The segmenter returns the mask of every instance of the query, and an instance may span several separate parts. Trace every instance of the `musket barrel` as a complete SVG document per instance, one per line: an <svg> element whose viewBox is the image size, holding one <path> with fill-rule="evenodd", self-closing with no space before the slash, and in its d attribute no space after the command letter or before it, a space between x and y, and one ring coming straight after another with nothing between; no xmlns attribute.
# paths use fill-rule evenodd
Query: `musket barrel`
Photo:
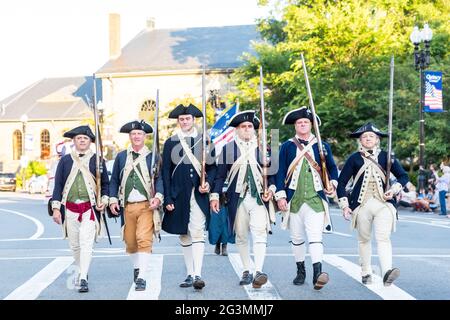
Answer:
<svg viewBox="0 0 450 320"><path fill-rule="evenodd" d="M389 98L388 133L388 148L387 155L386 186L386 190L390 189L390 185L389 181L392 162L392 129L393 107L393 103L394 81L394 56L391 57L390 66L390 89Z"/></svg>
<svg viewBox="0 0 450 320"><path fill-rule="evenodd" d="M203 64L202 69L202 111L203 115L202 120L202 161L201 166L202 164L201 171L201 186L204 187L206 183L206 147L207 138L206 134L207 132L206 127L207 129L206 114L206 98L205 89L206 91L205 84L205 67Z"/></svg>
<svg viewBox="0 0 450 320"><path fill-rule="evenodd" d="M261 65L260 68L260 99L261 107L260 111L261 117L261 132L262 148L261 153L262 157L263 181L263 188L264 194L267 194L268 187L267 174L267 159L266 155L267 151L267 138L266 133L265 110L264 93L263 80L263 70Z"/></svg>

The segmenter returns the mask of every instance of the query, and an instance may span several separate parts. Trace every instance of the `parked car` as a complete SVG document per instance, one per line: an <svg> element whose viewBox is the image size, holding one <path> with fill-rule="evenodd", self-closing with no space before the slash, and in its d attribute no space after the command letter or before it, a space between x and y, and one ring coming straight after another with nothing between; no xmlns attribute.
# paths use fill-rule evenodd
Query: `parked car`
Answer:
<svg viewBox="0 0 450 320"><path fill-rule="evenodd" d="M0 190L9 191L13 191L13 193L16 189L16 177L14 173L0 173Z"/></svg>

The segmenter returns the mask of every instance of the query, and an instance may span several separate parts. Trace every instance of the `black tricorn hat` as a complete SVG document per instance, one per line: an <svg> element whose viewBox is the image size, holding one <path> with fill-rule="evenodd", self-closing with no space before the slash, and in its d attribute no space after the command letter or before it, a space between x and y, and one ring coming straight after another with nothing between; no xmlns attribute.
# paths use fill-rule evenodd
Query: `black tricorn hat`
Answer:
<svg viewBox="0 0 450 320"><path fill-rule="evenodd" d="M134 121L127 123L121 127L120 132L121 133L129 133L133 130L141 130L148 134L153 132L153 128L147 123L143 120L139 121L135 120L137 121Z"/></svg>
<svg viewBox="0 0 450 320"><path fill-rule="evenodd" d="M305 118L309 119L312 123L313 121L313 115L310 109L309 109L305 106L302 107L291 111L290 111L286 114L283 120L282 124L286 125L289 124L295 124L295 123L298 119ZM319 117L316 115L317 121L319 126L321 125L321 121Z"/></svg>
<svg viewBox="0 0 450 320"><path fill-rule="evenodd" d="M361 127L357 129L357 130L350 134L350 137L355 138L359 138L363 133L368 132L373 132L376 134L380 137L386 137L389 135L380 131L375 125L370 122L368 123L367 123Z"/></svg>
<svg viewBox="0 0 450 320"><path fill-rule="evenodd" d="M85 125L81 126L79 126L71 130L64 133L63 136L64 137L73 139L75 136L79 135L83 135L87 136L92 140L90 141L95 142L95 136L89 126Z"/></svg>
<svg viewBox="0 0 450 320"><path fill-rule="evenodd" d="M255 129L258 129L260 125L260 121L259 120L255 115L255 111L251 110L245 110L247 111L243 111L236 114L229 120L228 125L232 127L236 127L240 124L244 122L249 122L253 123Z"/></svg>
<svg viewBox="0 0 450 320"><path fill-rule="evenodd" d="M169 117L169 118L176 119L181 115L189 115L189 114L196 118L203 117L203 115L201 111L195 106L192 103L187 106L182 105L184 104L180 104L170 112Z"/></svg>

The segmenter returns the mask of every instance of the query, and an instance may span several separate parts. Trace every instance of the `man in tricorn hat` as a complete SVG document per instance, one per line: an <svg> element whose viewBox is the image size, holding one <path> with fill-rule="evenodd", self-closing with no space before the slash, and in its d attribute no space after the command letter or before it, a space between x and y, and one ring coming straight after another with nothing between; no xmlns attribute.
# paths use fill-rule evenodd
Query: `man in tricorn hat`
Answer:
<svg viewBox="0 0 450 320"><path fill-rule="evenodd" d="M352 219L352 227L357 229L358 236L360 263L362 267L362 284L368 284L372 283L371 254L372 256L371 243L372 226L375 233L384 286L389 286L400 274L399 269L392 267L392 250L390 238L391 232L395 230L396 212L394 196L399 193L408 182L408 175L396 159L392 164L391 172L397 178L397 182L392 185L389 190L385 191L387 162L387 152L380 150L380 137L388 136L371 123L367 123L349 136L358 139L359 150L352 154L347 160L339 176L337 192L339 205L346 220ZM345 189L349 180L353 178L353 188L348 200Z"/></svg>
<svg viewBox="0 0 450 320"><path fill-rule="evenodd" d="M150 255L152 251L153 235L158 237L159 233L160 216L157 209L163 202L163 188L161 176L153 177L155 182L155 195L151 194L151 183L152 153L145 145L146 135L153 132L152 127L142 120L130 122L121 127L120 132L129 134L131 144L127 149L119 152L114 162L110 185L110 196L109 209L113 215L120 215L123 232L123 239L126 245L126 252L130 255L134 268L133 277L136 291L142 291L146 289L150 259Z"/></svg>
<svg viewBox="0 0 450 320"><path fill-rule="evenodd" d="M79 270L78 278L79 292L88 292L88 271L92 256L93 243L101 230L100 213L108 202L108 176L105 169L101 175L101 203L97 203L95 175L96 165L96 156L90 149L91 142L95 142L95 137L91 130L88 126L79 126L65 133L64 137L73 139L75 149L70 153L62 157L57 167L51 205L53 220L63 226L64 237L69 239L70 246L72 250L76 265ZM106 168L104 161L102 168Z"/></svg>
<svg viewBox="0 0 450 320"><path fill-rule="evenodd" d="M252 284L253 288L261 288L268 280L268 275L262 271L265 258L267 242L267 235L270 230L271 221L267 207L268 201L272 199L275 189L274 181L272 176L268 177L269 191L264 195L263 184L262 163L255 131L260 124L253 110L239 112L230 119L229 126L236 128L236 135L233 141L224 146L219 157L217 172L214 184L214 190L210 197L211 210L216 213L220 211L219 196L225 183L229 185L226 194L230 225L229 226L230 231L236 234L236 243L243 266L243 274L239 284L244 285ZM255 271L254 277L250 269L251 260L248 245L248 234L252 234Z"/></svg>
<svg viewBox="0 0 450 320"><path fill-rule="evenodd" d="M327 190L322 181L321 162L317 137L311 133L313 122L313 114L308 108L303 107L288 112L283 121L283 125L294 125L295 136L282 144L279 156L279 168L276 178L277 191L275 195L279 209L283 212L283 220L282 229L289 228L293 253L297 268L297 274L293 281L296 286L304 284L306 276L305 266L306 240L308 241L313 268L313 281L314 289L319 290L330 280L328 274L322 271L323 247L322 232L331 232L332 228L328 205L327 196L333 196L337 183L338 173L330 147L327 143L323 142L327 170L330 177L332 190ZM320 126L320 120L317 116L317 122Z"/></svg>
<svg viewBox="0 0 450 320"><path fill-rule="evenodd" d="M169 113L169 118L176 119L180 129L164 143L162 176L164 184L165 198L164 208L165 212L162 225L163 230L172 234L178 234L182 248L188 277L179 286L184 288L189 287L199 290L205 286L205 282L201 276L205 242L205 231L209 223L209 209L208 194L215 175L215 163L212 157L206 158L206 182L204 186L201 185L202 136L194 126L194 119L205 115L196 107L191 104L187 106L179 105Z"/></svg>

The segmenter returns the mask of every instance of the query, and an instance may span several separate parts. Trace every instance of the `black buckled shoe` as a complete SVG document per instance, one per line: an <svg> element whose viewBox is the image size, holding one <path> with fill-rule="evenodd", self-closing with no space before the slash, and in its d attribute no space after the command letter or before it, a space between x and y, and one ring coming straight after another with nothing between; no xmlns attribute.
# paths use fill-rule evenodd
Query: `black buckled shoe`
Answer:
<svg viewBox="0 0 450 320"><path fill-rule="evenodd" d="M193 285L193 277L190 275L187 276L187 277L179 286L183 288L192 287Z"/></svg>
<svg viewBox="0 0 450 320"><path fill-rule="evenodd" d="M78 291L81 293L84 293L89 291L88 286L87 280L83 279L81 279L80 282L80 287Z"/></svg>
<svg viewBox="0 0 450 320"><path fill-rule="evenodd" d="M248 285L252 283L253 279L253 275L247 270L245 271L244 271L241 279L239 283L239 285Z"/></svg>
<svg viewBox="0 0 450 320"><path fill-rule="evenodd" d="M200 276L195 276L195 278L193 282L193 285L194 289L199 290L201 290L204 286L205 288L205 284L204 280L202 280Z"/></svg>
<svg viewBox="0 0 450 320"><path fill-rule="evenodd" d="M228 256L227 248L227 244L222 244L222 251L221 255L224 256Z"/></svg>
<svg viewBox="0 0 450 320"><path fill-rule="evenodd" d="M146 282L145 280L141 278L137 278L135 286L135 291L144 291L146 288Z"/></svg>
<svg viewBox="0 0 450 320"><path fill-rule="evenodd" d="M306 276L305 266L304 261L300 261L302 262L296 262L297 268L297 274L293 282L294 285L300 285L304 284Z"/></svg>
<svg viewBox="0 0 450 320"><path fill-rule="evenodd" d="M134 275L133 279L134 283L136 283L139 273L139 268L134 268Z"/></svg>
<svg viewBox="0 0 450 320"><path fill-rule="evenodd" d="M217 255L220 255L221 251L220 253L220 242L216 244L215 247L214 253Z"/></svg>
<svg viewBox="0 0 450 320"><path fill-rule="evenodd" d="M313 280L314 290L319 290L323 288L328 282L329 280L329 276L326 272L322 272L322 266L321 262L318 262L313 264L313 273L314 271Z"/></svg>
<svg viewBox="0 0 450 320"><path fill-rule="evenodd" d="M372 284L372 276L369 274L362 276L362 283L365 285Z"/></svg>
<svg viewBox="0 0 450 320"><path fill-rule="evenodd" d="M252 283L252 287L255 288L259 288L267 282L268 278L267 274L257 271Z"/></svg>
<svg viewBox="0 0 450 320"><path fill-rule="evenodd" d="M400 274L400 270L397 268L392 268L386 272L383 278L383 282L384 286L389 286L398 278Z"/></svg>

